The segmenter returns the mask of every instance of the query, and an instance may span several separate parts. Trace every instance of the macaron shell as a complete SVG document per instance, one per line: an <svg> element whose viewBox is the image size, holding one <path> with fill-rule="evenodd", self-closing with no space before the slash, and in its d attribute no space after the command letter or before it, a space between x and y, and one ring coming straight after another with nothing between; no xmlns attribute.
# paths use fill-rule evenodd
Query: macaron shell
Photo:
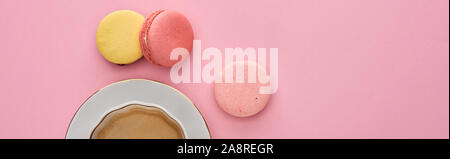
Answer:
<svg viewBox="0 0 450 159"><path fill-rule="evenodd" d="M180 60L170 60L170 55L173 49L178 48L185 48L189 52L191 52L193 45L193 41L194 37L192 28L188 20L185 16L178 12L169 10L166 10L156 15L150 25L147 35L147 41L146 41L149 52L143 54L146 58L156 64L168 67L170 67Z"/></svg>
<svg viewBox="0 0 450 159"><path fill-rule="evenodd" d="M104 58L113 63L118 64L129 64L134 62L142 57L142 54L139 41L139 33L145 18L144 16L136 12L128 10L120 10L111 13L105 17L103 19L100 23L97 30L96 37L97 48L104 57Z"/></svg>
<svg viewBox="0 0 450 159"><path fill-rule="evenodd" d="M254 67L258 71L265 71L260 68L256 63L252 62L237 62L232 64L225 67L222 73L222 83L215 83L214 87L214 91L216 102L220 108L229 114L238 117L246 117L254 115L263 110L270 100L271 94L260 94L259 91L260 87L267 86L270 84L268 83L262 84L256 77L256 83L252 83L248 82L248 74L249 76L248 67ZM244 65L244 83L238 83L235 81L232 83L225 83L224 76L225 72L232 68L234 73L232 74L236 74L236 65Z"/></svg>
<svg viewBox="0 0 450 159"><path fill-rule="evenodd" d="M140 42L141 49L142 53L147 60L154 64L157 64L149 57L151 57L151 53L148 45L147 44L148 38L147 40L147 35L150 28L151 24L156 16L165 10L160 10L155 12L154 12L147 17L143 24L142 29L141 29L139 38Z"/></svg>

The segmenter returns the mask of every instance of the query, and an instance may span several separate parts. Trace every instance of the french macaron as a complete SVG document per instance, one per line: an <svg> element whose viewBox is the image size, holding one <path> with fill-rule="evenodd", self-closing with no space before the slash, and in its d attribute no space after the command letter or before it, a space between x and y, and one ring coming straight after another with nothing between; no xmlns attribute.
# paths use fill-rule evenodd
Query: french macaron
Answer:
<svg viewBox="0 0 450 159"><path fill-rule="evenodd" d="M96 43L98 49L105 59L113 63L118 64L129 64L134 62L141 58L142 56L139 39L139 35L142 25L145 20L144 16L136 12L128 10L121 10L110 13L102 19L98 27L96 35Z"/></svg>
<svg viewBox="0 0 450 159"><path fill-rule="evenodd" d="M178 48L182 48L186 49L189 53L192 51L194 34L193 35L193 30L189 21L184 15L178 12L170 10L160 10L153 13L147 17L145 21L142 26L139 37L141 46L142 53L147 60L153 63L161 66L170 67L179 61L175 60L170 60L170 55L173 49Z"/></svg>
<svg viewBox="0 0 450 159"><path fill-rule="evenodd" d="M221 109L227 113L233 116L240 117L247 117L252 116L263 110L269 102L271 95L269 94L260 94L260 87L269 87L270 81L266 78L267 81L264 83L259 80L258 74L262 74L266 75L265 69L256 63L251 61L239 61L228 65L224 68L219 78L222 79L220 82L215 81L214 88L214 94L216 102ZM229 83L225 79L226 72L230 72L232 71L234 78L233 82ZM236 73L238 68L244 68L243 74L237 75ZM254 80L249 80L250 73L254 73ZM237 78L243 79L243 81L238 82ZM249 70L255 70L250 72Z"/></svg>

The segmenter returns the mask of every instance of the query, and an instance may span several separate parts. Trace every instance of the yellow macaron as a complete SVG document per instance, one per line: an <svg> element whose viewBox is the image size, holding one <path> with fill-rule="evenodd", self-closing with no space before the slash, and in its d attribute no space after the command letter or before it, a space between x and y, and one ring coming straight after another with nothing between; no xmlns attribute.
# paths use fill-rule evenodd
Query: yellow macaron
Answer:
<svg viewBox="0 0 450 159"><path fill-rule="evenodd" d="M97 47L101 54L109 61L116 64L129 64L135 62L143 56L141 50L140 46L139 35L142 25L145 20L144 16L136 12L128 10L120 10L111 13L104 17L100 23L97 30L96 37L96 41Z"/></svg>

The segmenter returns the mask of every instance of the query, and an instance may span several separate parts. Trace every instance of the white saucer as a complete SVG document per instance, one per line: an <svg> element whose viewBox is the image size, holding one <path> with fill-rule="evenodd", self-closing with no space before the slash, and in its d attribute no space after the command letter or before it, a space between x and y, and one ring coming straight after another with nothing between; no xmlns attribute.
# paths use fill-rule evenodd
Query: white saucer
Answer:
<svg viewBox="0 0 450 159"><path fill-rule="evenodd" d="M203 117L194 104L183 94L181 92L170 86L159 82L142 79L131 79L129 80L120 81L107 86L95 93L83 103L73 118L66 134L66 139L89 139L92 132L107 113L130 104L138 104L157 107L163 110L178 122L184 130L184 134L187 139L209 139L210 135L209 130Z"/></svg>

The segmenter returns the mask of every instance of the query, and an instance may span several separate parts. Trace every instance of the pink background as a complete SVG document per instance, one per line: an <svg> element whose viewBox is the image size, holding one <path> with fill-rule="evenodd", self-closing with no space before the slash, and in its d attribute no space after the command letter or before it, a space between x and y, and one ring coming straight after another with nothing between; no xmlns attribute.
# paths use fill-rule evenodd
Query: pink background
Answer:
<svg viewBox="0 0 450 159"><path fill-rule="evenodd" d="M158 80L174 86L191 98L206 118L213 138L449 138L449 0L284 0L280 1L264 0L202 1L142 0L119 1L115 0L76 1L68 0L41 1L19 0L0 0L0 57L3 61L0 65L0 138L64 138L69 122L80 105L95 91L113 82L131 78L142 78ZM244 47L279 48L279 88L264 111L251 118L238 118L227 115L216 105L211 84L174 84L170 81L169 69L153 65L142 59L128 66L118 66L105 61L96 48L95 35L98 24L105 15L119 9L131 9L146 15L159 9L173 9L184 13L192 23L196 39L202 40L203 48L216 47L222 50L227 47Z"/></svg>

